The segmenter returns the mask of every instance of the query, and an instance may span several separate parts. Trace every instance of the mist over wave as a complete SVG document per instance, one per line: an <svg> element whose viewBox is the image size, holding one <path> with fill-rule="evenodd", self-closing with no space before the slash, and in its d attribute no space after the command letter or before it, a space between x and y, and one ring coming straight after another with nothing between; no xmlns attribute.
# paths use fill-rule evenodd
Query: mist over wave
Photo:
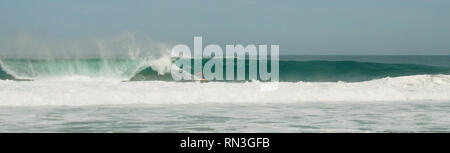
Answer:
<svg viewBox="0 0 450 153"><path fill-rule="evenodd" d="M149 57L157 59L158 58L165 55L170 55L170 47L173 46L172 42L164 42L153 39L149 36L133 32L123 32L114 35L76 38L57 38L41 36L36 36L25 33L19 33L19 34L7 37L0 37L0 57L4 58L41 59L61 59L100 58L104 59L109 58L127 58L134 59L140 57Z"/></svg>
<svg viewBox="0 0 450 153"><path fill-rule="evenodd" d="M33 80L65 78L72 76L82 76L94 78L104 78L120 80L126 80L141 70L150 67L154 68L159 74L170 72L170 68L171 62L169 57L170 53L169 43L154 40L149 37L129 32L124 32L116 35L105 37L64 40L54 39L42 37L36 37L22 33L14 37L6 38L2 38L0 49L0 79L19 80Z"/></svg>

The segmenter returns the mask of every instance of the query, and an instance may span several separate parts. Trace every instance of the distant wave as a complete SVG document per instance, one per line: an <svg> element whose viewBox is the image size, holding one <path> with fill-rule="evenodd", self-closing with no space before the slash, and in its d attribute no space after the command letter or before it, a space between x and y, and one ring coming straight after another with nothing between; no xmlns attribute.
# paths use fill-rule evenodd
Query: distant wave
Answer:
<svg viewBox="0 0 450 153"><path fill-rule="evenodd" d="M53 79L64 78L72 76L82 76L94 78L106 78L124 81L173 81L172 76L169 74L172 62L170 58L162 58L157 60L106 59L62 59L46 60L24 59L5 59L0 61L0 79L7 80L30 80ZM450 67L445 67L431 66L412 64L396 64L374 63L350 61L280 61L280 82L335 82L339 81L352 82L356 82L365 81L389 77L393 77L417 75L430 75L441 74L445 75L450 74ZM248 62L245 70L248 72Z"/></svg>

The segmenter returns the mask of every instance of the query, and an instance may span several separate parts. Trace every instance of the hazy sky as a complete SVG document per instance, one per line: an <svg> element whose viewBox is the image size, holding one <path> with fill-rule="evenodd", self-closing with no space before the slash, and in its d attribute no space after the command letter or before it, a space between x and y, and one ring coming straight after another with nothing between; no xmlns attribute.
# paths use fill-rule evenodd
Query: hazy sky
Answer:
<svg viewBox="0 0 450 153"><path fill-rule="evenodd" d="M446 0L296 0L289 1L243 0L212 1L206 0L198 1L182 0L178 1L96 0L0 0L0 41L24 33L39 39L49 39L70 40L112 36L125 31L138 33L163 42L193 44L193 36L203 36L205 44L215 43L220 45L231 44L279 44L281 54L450 54L450 1ZM7 53L9 49L2 49L0 52Z"/></svg>

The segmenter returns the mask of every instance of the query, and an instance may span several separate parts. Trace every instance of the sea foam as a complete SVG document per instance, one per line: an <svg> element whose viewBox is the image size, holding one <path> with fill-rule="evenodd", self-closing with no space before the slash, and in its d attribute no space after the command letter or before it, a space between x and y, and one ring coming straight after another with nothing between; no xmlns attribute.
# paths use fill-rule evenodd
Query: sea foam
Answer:
<svg viewBox="0 0 450 153"><path fill-rule="evenodd" d="M76 76L57 80L25 81L26 82L16 81L0 80L0 106L34 106L57 105L77 106L94 105L148 104L187 104L210 103L295 103L318 102L358 102L391 101L399 102L406 101L450 101L450 75L415 75L413 76L407 76L391 78L385 78L361 82L280 82L276 90L261 90L261 85L265 82L248 82L244 83L214 82L203 83L197 82L148 81L130 82L125 82L114 80L80 77Z"/></svg>

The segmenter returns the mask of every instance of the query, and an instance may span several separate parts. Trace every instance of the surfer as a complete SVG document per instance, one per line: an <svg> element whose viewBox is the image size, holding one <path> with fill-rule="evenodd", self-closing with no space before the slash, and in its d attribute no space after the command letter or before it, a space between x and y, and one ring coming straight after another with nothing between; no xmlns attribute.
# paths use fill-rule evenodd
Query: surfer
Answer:
<svg viewBox="0 0 450 153"><path fill-rule="evenodd" d="M206 79L205 80L202 74L202 72L199 72L200 80L201 81L207 80Z"/></svg>

